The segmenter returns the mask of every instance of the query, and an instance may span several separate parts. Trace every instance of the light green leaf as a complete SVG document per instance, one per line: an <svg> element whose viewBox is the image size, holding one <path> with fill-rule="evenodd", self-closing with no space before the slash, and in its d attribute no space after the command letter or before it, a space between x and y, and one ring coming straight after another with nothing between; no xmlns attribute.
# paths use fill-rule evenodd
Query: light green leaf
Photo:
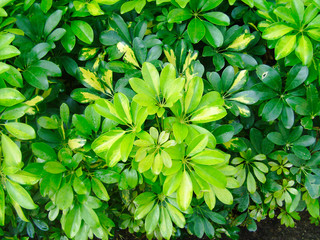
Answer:
<svg viewBox="0 0 320 240"><path fill-rule="evenodd" d="M192 182L190 177L187 171L184 171L182 174L182 178L180 186L177 192L177 202L181 210L185 211L190 205L192 199L193 191Z"/></svg>
<svg viewBox="0 0 320 240"><path fill-rule="evenodd" d="M302 0L291 0L291 7L293 16L296 22L296 23L300 25L302 23L304 15L304 4Z"/></svg>
<svg viewBox="0 0 320 240"><path fill-rule="evenodd" d="M303 35L299 37L296 50L295 51L296 54L301 61L303 65L309 65L313 57L313 48L312 44L310 40L307 36Z"/></svg>
<svg viewBox="0 0 320 240"><path fill-rule="evenodd" d="M215 121L222 119L227 113L224 107L220 106L209 106L205 108L203 108L198 110L193 113L190 119L193 123L204 123L208 122Z"/></svg>
<svg viewBox="0 0 320 240"><path fill-rule="evenodd" d="M63 187L60 188L56 195L56 199L55 197L56 202L55 202L59 209L64 210L68 209L71 205L72 205L74 196L72 188L70 183L65 183Z"/></svg>
<svg viewBox="0 0 320 240"><path fill-rule="evenodd" d="M88 44L90 44L93 42L94 36L93 30L91 26L86 22L79 20L73 20L75 21L71 21L71 28L74 34L82 41Z"/></svg>
<svg viewBox="0 0 320 240"><path fill-rule="evenodd" d="M170 216L172 220L178 227L183 228L184 228L186 221L184 216L179 210L169 203L167 203L167 209Z"/></svg>
<svg viewBox="0 0 320 240"><path fill-rule="evenodd" d="M50 173L54 174L58 174L66 171L67 170L60 162L56 161L51 161L47 162L44 166L44 170Z"/></svg>
<svg viewBox="0 0 320 240"><path fill-rule="evenodd" d="M38 207L33 201L28 192L22 187L18 184L8 179L7 179L5 185L6 183L6 189L10 197L15 201L22 207L30 210L35 209Z"/></svg>
<svg viewBox="0 0 320 240"><path fill-rule="evenodd" d="M92 189L96 196L100 199L105 201L109 201L110 198L108 193L105 187L101 181L95 178L92 178L91 182L92 184Z"/></svg>
<svg viewBox="0 0 320 240"><path fill-rule="evenodd" d="M67 213L65 222L65 226L64 230L66 234L69 238L73 238L78 232L80 228L81 224L81 216L80 209L78 205L75 205L72 210Z"/></svg>
<svg viewBox="0 0 320 240"><path fill-rule="evenodd" d="M228 190L225 188L220 188L213 186L214 192L216 196L221 202L225 204L230 205L233 203L233 197L229 190Z"/></svg>
<svg viewBox="0 0 320 240"><path fill-rule="evenodd" d="M275 59L278 60L287 56L296 48L296 35L287 35L278 40L278 41L275 47Z"/></svg>
<svg viewBox="0 0 320 240"><path fill-rule="evenodd" d="M4 226L5 220L5 198L4 191L2 186L0 186L0 226Z"/></svg>
<svg viewBox="0 0 320 240"><path fill-rule="evenodd" d="M146 62L142 65L142 74L143 78L149 86L150 87L154 90L157 95L158 97L160 93L160 77L158 72L154 65L150 63Z"/></svg>
<svg viewBox="0 0 320 240"><path fill-rule="evenodd" d="M262 38L269 40L275 40L280 38L294 30L293 28L284 23L278 23L278 22L273 24L268 27L263 31Z"/></svg>
<svg viewBox="0 0 320 240"><path fill-rule="evenodd" d="M80 206L81 216L82 218L85 222L87 224L91 227L94 228L98 228L100 226L100 222L98 217L94 210L86 205L87 204L83 204Z"/></svg>
<svg viewBox="0 0 320 240"><path fill-rule="evenodd" d="M27 124L18 122L10 122L5 124L5 127L9 133L13 135L15 137L22 140L28 140L36 138L36 134L33 128Z"/></svg>
<svg viewBox="0 0 320 240"><path fill-rule="evenodd" d="M256 191L256 182L251 172L248 172L247 177L247 187L248 191L252 194Z"/></svg>
<svg viewBox="0 0 320 240"><path fill-rule="evenodd" d="M166 239L170 239L170 236L171 238L173 228L169 213L168 214L168 210L162 206L161 205L160 214L160 231L162 236Z"/></svg>
<svg viewBox="0 0 320 240"><path fill-rule="evenodd" d="M222 152L218 150L212 150L207 149L203 151L202 151L191 157L191 161L198 164L207 165L214 165L219 164L225 162L225 159L226 155Z"/></svg>
<svg viewBox="0 0 320 240"><path fill-rule="evenodd" d="M199 77L194 77L189 81L187 86L187 90L185 94L184 104L185 106L185 111L186 113L190 113L196 109L200 102L202 97L204 86L202 79Z"/></svg>
<svg viewBox="0 0 320 240"><path fill-rule="evenodd" d="M182 171L178 171L178 173L167 176L167 177L163 185L163 193L168 196L169 196L176 191L179 187L181 183L182 179Z"/></svg>
<svg viewBox="0 0 320 240"><path fill-rule="evenodd" d="M178 142L176 143L180 143L187 137L188 133L188 128L186 124L178 122L175 122L172 127L173 127L173 133L175 137L175 140Z"/></svg>
<svg viewBox="0 0 320 240"><path fill-rule="evenodd" d="M236 38L227 48L229 50L236 51L236 52L244 50L255 37L251 34L247 34L245 33Z"/></svg>
<svg viewBox="0 0 320 240"><path fill-rule="evenodd" d="M37 183L40 179L40 176L38 176L34 174L24 171L19 171L14 174L12 174L8 175L9 178L15 182L20 184L27 185L33 185Z"/></svg>
<svg viewBox="0 0 320 240"><path fill-rule="evenodd" d="M196 173L205 181L209 183L214 186L221 188L225 188L227 183L225 175L223 175L220 171L215 168L211 166L204 166L196 164L193 167Z"/></svg>
<svg viewBox="0 0 320 240"><path fill-rule="evenodd" d="M137 220L144 218L151 210L153 208L155 201L156 200L153 200L149 202L146 202L146 204L143 204L139 206L136 210L134 214L134 218Z"/></svg>
<svg viewBox="0 0 320 240"><path fill-rule="evenodd" d="M188 145L187 151L186 152L187 156L192 156L204 150L208 143L208 136L205 134L200 134L200 135L193 139Z"/></svg>
<svg viewBox="0 0 320 240"><path fill-rule="evenodd" d="M2 134L1 138L2 148L4 160L4 166L7 167L14 167L18 168L21 167L22 161L21 163L22 157L21 152L18 146L7 136L3 134Z"/></svg>
<svg viewBox="0 0 320 240"><path fill-rule="evenodd" d="M1 88L0 91L0 106L10 107L15 105L24 101L25 99L24 95L23 95L17 90L13 88Z"/></svg>
<svg viewBox="0 0 320 240"><path fill-rule="evenodd" d="M157 227L160 216L160 209L158 204L156 204L152 210L148 214L145 221L145 227L147 234L152 234L156 227Z"/></svg>

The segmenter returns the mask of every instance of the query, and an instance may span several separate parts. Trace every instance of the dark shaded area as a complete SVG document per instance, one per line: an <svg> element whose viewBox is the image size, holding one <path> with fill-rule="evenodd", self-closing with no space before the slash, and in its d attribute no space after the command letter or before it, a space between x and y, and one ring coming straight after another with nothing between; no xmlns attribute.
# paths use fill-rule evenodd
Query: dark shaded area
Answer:
<svg viewBox="0 0 320 240"><path fill-rule="evenodd" d="M276 218L272 219L268 219L264 220L257 224L258 228L256 232L249 232L246 228L241 228L239 240L320 240L320 226L316 226L313 224L311 224L309 219L310 215L306 212L300 213L301 220L296 222L295 228L286 227L285 225L281 225L280 220ZM146 236L135 236L131 234L126 231L120 230L122 231L117 232L113 240L147 240ZM188 235L178 239L185 240L197 240L198 238ZM222 240L227 240L231 238L222 238ZM204 237L203 240L206 240L210 238Z"/></svg>
<svg viewBox="0 0 320 240"><path fill-rule="evenodd" d="M257 224L258 228L256 232L250 232L245 229L241 229L240 234L239 240L320 240L320 226L316 226L313 224L311 224L309 219L310 215L306 212L300 213L301 220L297 221L294 228L286 227L280 223L280 220L275 218L273 219L268 219L264 220Z"/></svg>

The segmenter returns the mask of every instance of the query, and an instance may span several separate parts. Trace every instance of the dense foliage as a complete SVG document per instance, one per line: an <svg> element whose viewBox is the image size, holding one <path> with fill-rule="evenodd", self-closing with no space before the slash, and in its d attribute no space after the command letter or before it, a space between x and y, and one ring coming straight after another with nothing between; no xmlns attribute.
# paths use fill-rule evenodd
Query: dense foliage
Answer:
<svg viewBox="0 0 320 240"><path fill-rule="evenodd" d="M0 239L9 239L112 239L126 231L140 237L145 236L149 239L176 239L190 234L199 237L238 239L239 226L243 226L254 232L257 227L256 222L268 217L281 219L281 224L293 227L301 211L309 211L312 223L319 224L320 168L319 117L320 113L319 88L320 64L320 0L306 0L123 0L0 0L0 115L1 131L0 164Z"/></svg>

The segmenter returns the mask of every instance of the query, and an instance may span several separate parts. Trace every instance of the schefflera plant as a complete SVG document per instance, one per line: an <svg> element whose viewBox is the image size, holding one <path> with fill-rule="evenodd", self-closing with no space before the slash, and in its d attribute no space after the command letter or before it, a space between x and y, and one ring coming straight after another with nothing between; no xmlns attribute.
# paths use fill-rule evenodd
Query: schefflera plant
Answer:
<svg viewBox="0 0 320 240"><path fill-rule="evenodd" d="M142 71L144 80L135 78L130 80L131 87L139 93L134 97L133 101L141 102L149 108L164 108L161 112L161 118L157 123L159 128L164 130L159 135L158 131L152 128L150 130L150 134L145 133L135 143L138 148L134 161L139 161L139 171L144 172L151 168L153 174L160 174L160 170L163 175L167 176L163 186L163 193L167 196L176 193L177 202L180 209L185 211L190 205L194 191L199 198L204 197L210 209L214 208L216 195L223 203L232 204L232 195L226 188L229 181L229 186L238 186L237 180L232 179L227 182L227 176L235 174L235 168L227 165L229 160L230 156L219 150L215 149L216 141L213 135L207 130L198 124L219 120L226 115L226 111L223 106L224 102L219 93L215 92L210 92L203 96L203 80L199 77L194 77L181 86L181 82L180 78L176 78L176 71L170 63L161 71L160 78L155 67L149 63L145 63L143 67L148 69L148 74L144 68ZM148 102L142 102L142 99L148 99ZM168 103L174 96L175 100ZM170 135L164 132L174 133ZM160 112L158 110L153 113Z"/></svg>

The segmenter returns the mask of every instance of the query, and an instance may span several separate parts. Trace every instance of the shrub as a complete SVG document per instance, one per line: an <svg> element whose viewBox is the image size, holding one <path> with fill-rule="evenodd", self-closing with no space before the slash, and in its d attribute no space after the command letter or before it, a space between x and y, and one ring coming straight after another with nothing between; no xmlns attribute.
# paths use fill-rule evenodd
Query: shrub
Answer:
<svg viewBox="0 0 320 240"><path fill-rule="evenodd" d="M268 217L281 219L281 224L293 227L301 211L308 211L312 222L319 223L320 147L318 142L320 106L319 100L320 50L320 4L315 0L266 1L262 0L188 0L105 0L77 1L27 0L23 1L1 0L0 5L0 118L1 123L0 196L0 235L2 239L98 239L114 239L123 229L139 237L145 236L149 239L176 239L189 234L201 237L238 239L239 225L255 231L257 227L256 223Z"/></svg>

